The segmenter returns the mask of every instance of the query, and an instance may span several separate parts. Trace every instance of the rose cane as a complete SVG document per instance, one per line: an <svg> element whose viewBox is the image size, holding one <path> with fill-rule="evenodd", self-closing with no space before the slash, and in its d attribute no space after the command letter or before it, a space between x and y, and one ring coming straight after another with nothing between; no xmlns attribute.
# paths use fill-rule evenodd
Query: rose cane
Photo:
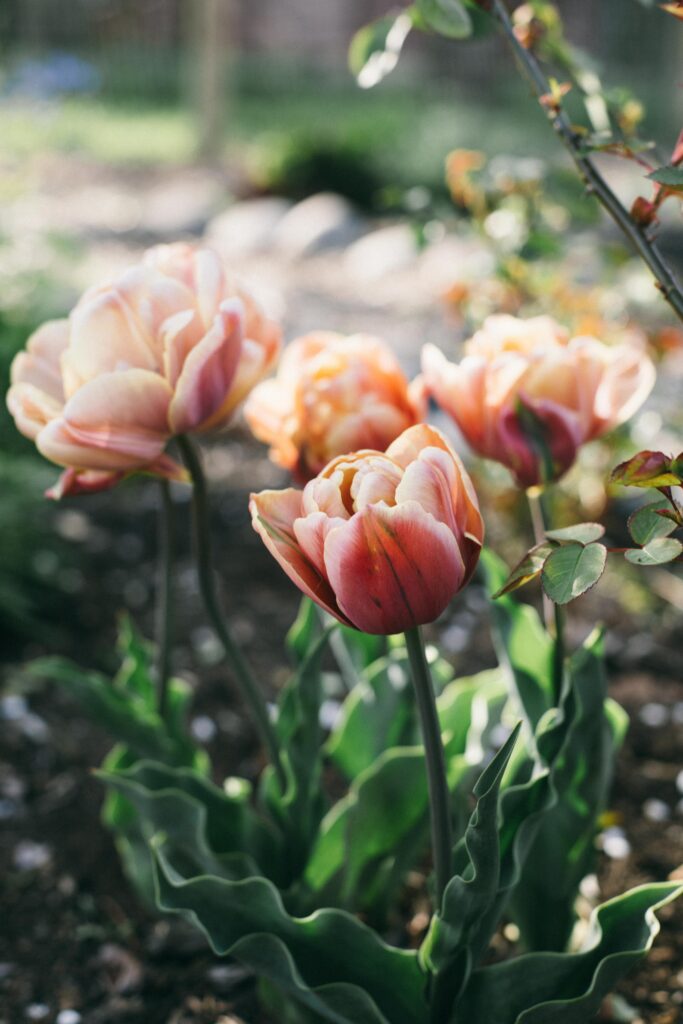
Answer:
<svg viewBox="0 0 683 1024"><path fill-rule="evenodd" d="M437 906L451 875L452 844L449 795L433 691L419 627L434 620L472 576L483 542L483 523L471 482L459 459L439 432L423 424L407 429L385 452L361 451L335 459L302 490L267 491L252 496L250 504L254 527L278 562L300 589L344 624L375 635L405 632L424 740L429 785Z"/></svg>

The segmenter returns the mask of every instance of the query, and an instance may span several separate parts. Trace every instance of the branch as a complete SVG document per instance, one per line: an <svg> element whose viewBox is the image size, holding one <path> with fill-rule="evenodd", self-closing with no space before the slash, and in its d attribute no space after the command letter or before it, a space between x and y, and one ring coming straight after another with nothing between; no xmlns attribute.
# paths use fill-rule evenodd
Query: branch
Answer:
<svg viewBox="0 0 683 1024"><path fill-rule="evenodd" d="M591 158L582 151L581 140L564 111L559 108L549 113L552 127L567 149L590 193L594 194L626 236L647 265L656 279L656 286L679 318L683 321L683 290L665 261L658 247L641 227L634 222L629 213L599 172ZM517 38L504 0L492 0L491 12L499 24L509 46L516 57L522 72L539 101L551 93L551 86L534 54L523 46Z"/></svg>

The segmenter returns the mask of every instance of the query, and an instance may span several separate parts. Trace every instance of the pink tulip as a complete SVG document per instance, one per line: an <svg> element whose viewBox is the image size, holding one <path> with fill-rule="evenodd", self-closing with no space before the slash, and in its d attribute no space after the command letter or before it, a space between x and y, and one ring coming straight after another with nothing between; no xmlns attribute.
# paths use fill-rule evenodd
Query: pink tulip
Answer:
<svg viewBox="0 0 683 1024"><path fill-rule="evenodd" d="M280 343L280 328L262 313L252 298L230 278L216 254L181 244L150 249L140 264L128 268L114 281L87 291L66 320L51 321L39 329L13 361L7 404L19 430L36 443L43 456L67 469L51 493L52 497L108 488L132 472L141 471L169 477L183 477L183 470L163 452L172 435L218 430L228 423L236 407L276 359Z"/></svg>
<svg viewBox="0 0 683 1024"><path fill-rule="evenodd" d="M363 451L337 457L301 491L292 488L252 495L250 503L253 525L274 557L298 587L341 622L373 634L394 634L434 620L472 576L483 542L483 522L469 476L443 436L428 425L416 425L403 432L385 452Z"/></svg>
<svg viewBox="0 0 683 1024"><path fill-rule="evenodd" d="M542 483L549 467L544 467L540 449L545 446L552 459L551 479L558 479L573 463L581 445L600 436L631 417L647 398L655 382L655 369L645 350L634 343L609 346L591 337L570 338L567 332L547 316L523 321L507 315L488 317L482 329L465 345L465 356L459 364L450 363L439 349L429 344L423 350L423 378L428 391L455 421L473 449L481 455L507 465L521 486L528 487ZM536 430L543 439L540 447L533 434Z"/></svg>
<svg viewBox="0 0 683 1024"><path fill-rule="evenodd" d="M332 332L316 332L293 341L285 350L275 378L262 383L253 391L245 408L246 418L255 436L271 446L270 457L303 482L318 474L331 459L346 452L365 448L383 450L406 429L424 419L426 405L420 390L410 386L391 350L379 339L364 335L346 337Z"/></svg>

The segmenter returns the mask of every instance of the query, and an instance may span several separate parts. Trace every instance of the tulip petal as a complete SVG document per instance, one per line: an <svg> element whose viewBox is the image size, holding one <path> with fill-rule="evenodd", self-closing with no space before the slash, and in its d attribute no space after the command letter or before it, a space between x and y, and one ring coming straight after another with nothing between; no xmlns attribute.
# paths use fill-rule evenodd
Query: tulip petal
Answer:
<svg viewBox="0 0 683 1024"><path fill-rule="evenodd" d="M392 634L432 621L438 617L464 582L466 570L456 539L450 529L421 508L417 502L410 501L392 508L381 504L368 506L328 534L325 544L325 568L340 609L358 629L371 634Z"/></svg>
<svg viewBox="0 0 683 1024"><path fill-rule="evenodd" d="M50 321L42 325L27 341L26 350L18 353L11 364L10 378L12 384L29 384L63 404L64 398L60 365L60 359L69 342L69 320L63 319Z"/></svg>
<svg viewBox="0 0 683 1024"><path fill-rule="evenodd" d="M169 414L170 424L174 435L221 426L231 411L231 391L243 345L243 309L239 300L228 300L223 303L210 331L188 354L177 382Z"/></svg>
<svg viewBox="0 0 683 1024"><path fill-rule="evenodd" d="M16 428L25 436L34 441L42 429L53 419L60 416L63 407L62 403L44 391L28 383L17 383L12 386L7 395L7 406L15 421Z"/></svg>
<svg viewBox="0 0 683 1024"><path fill-rule="evenodd" d="M99 376L82 387L67 403L60 418L49 422L36 438L37 447L45 457L59 464L80 469L105 470L118 470L138 468L153 462L161 455L169 438L168 417L171 389L162 377L144 370L133 369Z"/></svg>
<svg viewBox="0 0 683 1024"><path fill-rule="evenodd" d="M303 552L294 534L294 522L302 516L301 492L292 488L280 491L265 491L251 495L249 505L253 527L285 572L301 591L345 624L351 624L340 611L331 588L323 572Z"/></svg>

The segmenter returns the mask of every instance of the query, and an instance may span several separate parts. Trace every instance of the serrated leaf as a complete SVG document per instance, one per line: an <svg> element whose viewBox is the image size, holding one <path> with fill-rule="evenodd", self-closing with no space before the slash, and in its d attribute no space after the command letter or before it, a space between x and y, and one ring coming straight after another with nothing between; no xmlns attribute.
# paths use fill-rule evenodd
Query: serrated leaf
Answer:
<svg viewBox="0 0 683 1024"><path fill-rule="evenodd" d="M522 587L540 576L542 570L546 560L555 547L553 543L541 543L530 550L513 569L503 586L492 595L494 601Z"/></svg>
<svg viewBox="0 0 683 1024"><path fill-rule="evenodd" d="M668 512L672 509L668 502L658 501L647 505L636 510L629 516L627 524L629 531L634 542L639 545L644 546L656 538L668 536L677 528L677 524L659 513Z"/></svg>
<svg viewBox="0 0 683 1024"><path fill-rule="evenodd" d="M587 522L564 528L547 531L546 535L549 539L563 543L568 542L575 542L586 545L598 540L604 536L605 532L605 528L600 524L592 522Z"/></svg>
<svg viewBox="0 0 683 1024"><path fill-rule="evenodd" d="M409 13L402 11L382 17L358 30L352 39L349 49L349 67L362 88L370 88L376 85L396 68L405 41L413 26L413 21Z"/></svg>
<svg viewBox="0 0 683 1024"><path fill-rule="evenodd" d="M419 967L416 954L388 946L369 928L343 911L325 909L305 918L293 918L286 911L275 887L263 878L251 878L237 883L209 876L186 879L167 861L162 844L156 851L158 902L160 909L181 914L201 926L217 956L232 955L289 992L328 1021L346 1024L423 1024L428 1012L424 994L427 979Z"/></svg>
<svg viewBox="0 0 683 1024"><path fill-rule="evenodd" d="M670 165L661 167L649 174L648 178L669 189L677 191L683 191L683 167ZM683 18L683 8L681 8L678 16Z"/></svg>
<svg viewBox="0 0 683 1024"><path fill-rule="evenodd" d="M430 28L439 33L450 38L461 39L468 38L472 35L473 29L472 20L464 3L460 0L415 0L415 7L419 16Z"/></svg>
<svg viewBox="0 0 683 1024"><path fill-rule="evenodd" d="M675 471L681 457L675 460L662 452L646 450L638 453L628 460L620 464L613 470L610 478L611 482L629 486L655 488L678 485L681 481L681 475Z"/></svg>
<svg viewBox="0 0 683 1024"><path fill-rule="evenodd" d="M549 556L544 565L541 576L544 591L555 604L564 605L579 597L597 583L605 569L607 554L607 550L603 544L591 543L586 546L576 543L571 543L557 549Z"/></svg>
<svg viewBox="0 0 683 1024"><path fill-rule="evenodd" d="M597 1013L604 998L618 982L651 947L660 927L655 916L656 911L683 893L681 883L661 883L639 887L604 904L592 916L589 937L582 952L572 954L550 953L532 953L493 966L481 968L472 974L462 1000L449 1024L467 1021L489 1020L501 1024L583 1024Z"/></svg>
<svg viewBox="0 0 683 1024"><path fill-rule="evenodd" d="M625 552L625 558L634 565L643 566L651 566L662 565L676 560L683 552L683 545L679 540L669 537L657 537L640 549L633 549Z"/></svg>

